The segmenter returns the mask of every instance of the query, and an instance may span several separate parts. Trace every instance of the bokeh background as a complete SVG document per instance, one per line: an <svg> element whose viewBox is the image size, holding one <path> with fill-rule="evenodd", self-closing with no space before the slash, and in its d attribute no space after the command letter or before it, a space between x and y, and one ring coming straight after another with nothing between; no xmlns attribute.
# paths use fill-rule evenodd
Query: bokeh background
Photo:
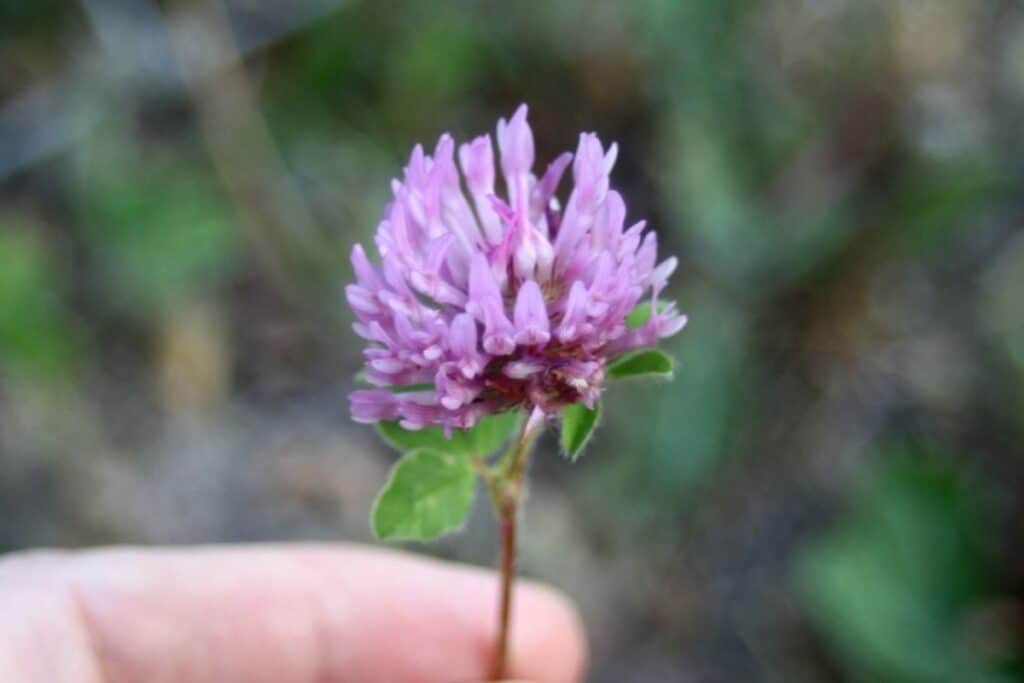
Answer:
<svg viewBox="0 0 1024 683"><path fill-rule="evenodd" d="M607 392L606 420L587 455L575 465L561 459L550 436L535 459L525 534L523 572L557 584L580 603L592 639L592 683L779 681L990 682L1024 680L1024 184L1024 5L1012 0L637 0L633 2L501 2L0 0L0 551L47 545L368 539L368 510L393 458L370 429L350 423L344 398L361 359L341 290L351 275L346 256L353 242L369 238L410 147L449 130L463 141L528 101L542 159L574 146L578 130L594 130L622 147L614 177L634 218L647 217L682 263L670 289L692 321L668 346L680 363L674 383L616 386ZM482 495L466 533L417 550L484 565L494 559L493 521Z"/></svg>

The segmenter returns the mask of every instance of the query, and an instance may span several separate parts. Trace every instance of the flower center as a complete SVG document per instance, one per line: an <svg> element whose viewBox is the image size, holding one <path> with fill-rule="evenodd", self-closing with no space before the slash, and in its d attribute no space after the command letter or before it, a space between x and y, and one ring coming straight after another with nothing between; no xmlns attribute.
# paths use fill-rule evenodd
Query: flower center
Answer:
<svg viewBox="0 0 1024 683"><path fill-rule="evenodd" d="M478 399L506 408L538 406L550 415L567 406L581 401L591 403L598 398L604 378L603 362L589 353L579 344L561 344L553 343L541 348L519 351L512 355L493 359L485 368L483 374L484 390Z"/></svg>

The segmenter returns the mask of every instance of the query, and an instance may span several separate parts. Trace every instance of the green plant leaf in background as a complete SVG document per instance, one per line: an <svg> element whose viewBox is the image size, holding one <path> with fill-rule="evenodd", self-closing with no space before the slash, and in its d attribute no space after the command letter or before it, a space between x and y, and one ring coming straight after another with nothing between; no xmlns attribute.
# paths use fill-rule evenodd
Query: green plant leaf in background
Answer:
<svg viewBox="0 0 1024 683"><path fill-rule="evenodd" d="M0 227L0 366L13 367L43 376L58 377L68 370L76 354L76 339L65 304L61 298L60 273L47 250L47 245L25 226L3 223Z"/></svg>
<svg viewBox="0 0 1024 683"><path fill-rule="evenodd" d="M467 457L428 449L419 449L407 454L395 464L387 482L376 500L372 514L372 525L374 533L378 539L427 541L435 538L445 532L460 527L469 512L475 487L476 474Z"/></svg>
<svg viewBox="0 0 1024 683"><path fill-rule="evenodd" d="M615 379L621 379L645 375L658 375L668 377L672 375L674 365L671 357L659 350L652 349L624 353L612 361L607 370L608 377Z"/></svg>
<svg viewBox="0 0 1024 683"><path fill-rule="evenodd" d="M977 540L981 528L976 502L957 472L927 458L898 454L866 479L849 515L840 525L806 550L798 564L797 576L813 623L836 648L852 679L918 682L947 681L1004 681L967 640L965 619L987 594L982 552Z"/></svg>
<svg viewBox="0 0 1024 683"><path fill-rule="evenodd" d="M441 427L431 427L418 430L406 430L396 422L378 422L378 431L389 444L401 451L405 451L420 448L430 448L446 453L475 456L487 455L500 447L521 426L522 414L518 411L510 411L481 418L473 427L467 430L455 430L450 438L446 437Z"/></svg>
<svg viewBox="0 0 1024 683"><path fill-rule="evenodd" d="M574 461L580 456L600 418L601 410L601 404L597 403L592 410L580 402L569 406L562 412L561 446L564 453Z"/></svg>
<svg viewBox="0 0 1024 683"><path fill-rule="evenodd" d="M104 292L106 305L144 317L155 316L188 298L217 285L233 272L240 246L231 210L217 190L217 182L200 166L168 154L144 159L133 138L94 143L99 149L82 162L79 191L86 246L95 262L97 283Z"/></svg>
<svg viewBox="0 0 1024 683"><path fill-rule="evenodd" d="M889 249L903 257L917 257L947 249L958 240L974 234L973 228L978 216L1013 189L1013 181L998 168L984 162L965 160L940 164L931 162L919 168L913 168L901 180L902 185L894 192L884 218L886 243Z"/></svg>

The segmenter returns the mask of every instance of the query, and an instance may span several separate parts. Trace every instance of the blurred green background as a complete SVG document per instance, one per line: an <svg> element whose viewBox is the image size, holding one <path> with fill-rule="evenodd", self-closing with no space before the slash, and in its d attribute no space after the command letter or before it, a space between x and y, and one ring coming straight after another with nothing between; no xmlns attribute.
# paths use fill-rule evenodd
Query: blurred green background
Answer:
<svg viewBox="0 0 1024 683"><path fill-rule="evenodd" d="M595 130L622 148L614 177L635 219L646 216L682 263L670 290L692 322L669 346L681 363L673 384L617 386L608 392L605 423L587 456L573 466L559 458L549 437L535 462L525 533L523 572L553 582L579 601L592 639L592 683L762 681L1001 682L1024 678L1024 5L1010 0L638 0L634 2L489 2L0 0L0 485L0 551L48 545L368 539L367 511L393 457L369 429L349 422L345 398L361 355L340 290L349 278L348 249L369 238L409 148L449 130L463 141L528 101L541 160L573 147L579 130ZM494 561L493 519L481 500L466 533L421 550L484 565Z"/></svg>

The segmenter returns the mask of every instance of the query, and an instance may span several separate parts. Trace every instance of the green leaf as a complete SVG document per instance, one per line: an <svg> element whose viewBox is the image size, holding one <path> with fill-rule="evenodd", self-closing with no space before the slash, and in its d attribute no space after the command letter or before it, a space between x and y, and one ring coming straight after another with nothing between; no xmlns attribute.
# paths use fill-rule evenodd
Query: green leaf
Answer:
<svg viewBox="0 0 1024 683"><path fill-rule="evenodd" d="M663 352L655 349L646 349L622 354L612 361L607 370L608 377L618 379L646 375L652 375L671 376L673 371L673 359Z"/></svg>
<svg viewBox="0 0 1024 683"><path fill-rule="evenodd" d="M443 431L440 427L431 427L418 430L406 430L396 422L390 421L382 421L377 424L377 429L381 436L392 446L400 451L406 451L418 448L429 448L446 452L453 452L450 440L445 438Z"/></svg>
<svg viewBox="0 0 1024 683"><path fill-rule="evenodd" d="M168 157L142 158L136 146L112 137L98 146L81 175L89 180L80 186L84 244L97 267L98 282L110 295L104 302L139 315L150 315L175 306L178 301L227 280L238 262L240 242L237 224L214 180L190 165Z"/></svg>
<svg viewBox="0 0 1024 683"><path fill-rule="evenodd" d="M471 454L480 455L492 453L505 443L509 437L518 432L521 428L523 416L520 410L500 413L482 418L476 425L469 430L454 433L453 439L462 438L469 443L468 449Z"/></svg>
<svg viewBox="0 0 1024 683"><path fill-rule="evenodd" d="M476 456L486 455L494 451L504 443L508 437L519 429L522 418L520 411L511 411L482 418L469 430L454 430L450 439L445 437L442 427L431 427L413 431L404 429L396 422L378 422L378 431L387 442L400 451L404 451L419 448L430 448L446 453Z"/></svg>
<svg viewBox="0 0 1024 683"><path fill-rule="evenodd" d="M563 452L574 461L578 458L599 420L601 412L601 403L597 403L592 410L580 402L569 406L562 412L561 444Z"/></svg>
<svg viewBox="0 0 1024 683"><path fill-rule="evenodd" d="M435 385L430 383L422 383L418 384L384 387L382 387L394 393L399 394L410 393L424 391L432 391L435 389Z"/></svg>
<svg viewBox="0 0 1024 683"><path fill-rule="evenodd" d="M425 541L433 539L445 532L461 526L469 512L475 487L476 473L466 458L427 449L410 452L395 464L387 482L376 500L372 514L372 526L375 536L380 539Z"/></svg>
<svg viewBox="0 0 1024 683"><path fill-rule="evenodd" d="M0 375L4 370L17 368L42 378L55 379L66 376L72 366L78 347L73 321L66 307L67 299L62 274L44 242L34 237L34 233L27 227L0 218Z"/></svg>
<svg viewBox="0 0 1024 683"><path fill-rule="evenodd" d="M366 369L357 372L354 376L354 381L358 384L378 389L386 390L396 394L412 393L422 391L433 391L436 385L429 383L422 383L406 385L388 386L380 387L369 382Z"/></svg>
<svg viewBox="0 0 1024 683"><path fill-rule="evenodd" d="M645 302L638 305L627 315L625 323L628 329L633 330L640 328L649 320L652 312L652 308L650 302Z"/></svg>
<svg viewBox="0 0 1024 683"><path fill-rule="evenodd" d="M992 590L984 545L978 541L988 515L967 475L948 466L948 455L914 448L885 452L868 472L837 523L803 548L795 563L796 575L811 625L823 636L851 670L850 680L991 682L1009 680L996 673L998 664L982 655L977 642L963 637L964 617ZM867 678L857 672L872 672Z"/></svg>
<svg viewBox="0 0 1024 683"><path fill-rule="evenodd" d="M633 330L638 329L648 322L652 313L652 307L650 301L639 304L626 316L625 323L628 329ZM663 302L659 302L658 307L659 312L663 311L667 305Z"/></svg>

